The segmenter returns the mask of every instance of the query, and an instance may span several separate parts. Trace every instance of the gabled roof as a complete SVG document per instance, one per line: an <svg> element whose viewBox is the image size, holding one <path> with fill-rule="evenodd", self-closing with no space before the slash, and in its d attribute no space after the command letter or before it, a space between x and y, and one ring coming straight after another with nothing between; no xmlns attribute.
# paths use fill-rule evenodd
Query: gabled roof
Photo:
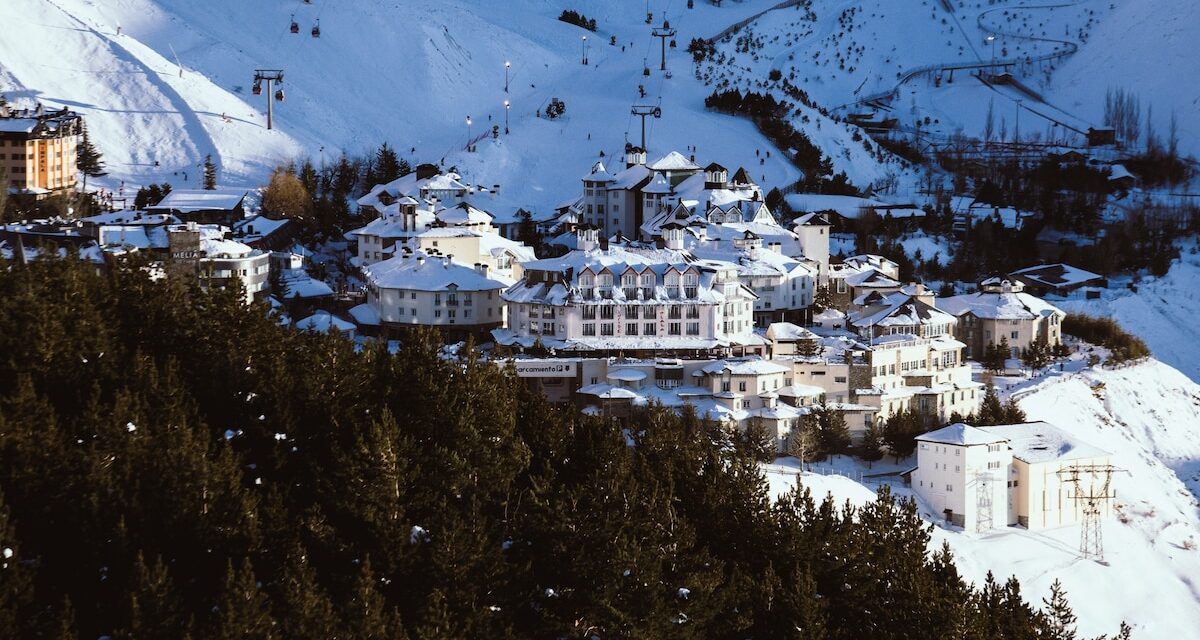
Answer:
<svg viewBox="0 0 1200 640"><path fill-rule="evenodd" d="M656 171L653 176L650 182L642 189L643 193L662 194L668 194L672 192L672 187L670 183L662 173Z"/></svg>
<svg viewBox="0 0 1200 640"><path fill-rule="evenodd" d="M996 437L1002 438L1008 441L1014 457L1028 463L1063 461L1110 456L1108 452L1076 439L1070 434L1046 422L1031 422L1018 424L989 426L980 428Z"/></svg>
<svg viewBox="0 0 1200 640"><path fill-rule="evenodd" d="M175 189L168 194L159 203L148 208L148 210L170 210L185 213L199 211L213 210L232 211L240 205L248 193L244 190L191 190Z"/></svg>
<svg viewBox="0 0 1200 640"><path fill-rule="evenodd" d="M707 172L719 172L723 171L727 172L727 169L723 166L715 162L712 162L707 166L703 169Z"/></svg>
<svg viewBox="0 0 1200 640"><path fill-rule="evenodd" d="M997 433L993 433L964 423L956 423L921 435L914 438L918 441L964 446L983 445L1006 442L1007 438Z"/></svg>
<svg viewBox="0 0 1200 640"><path fill-rule="evenodd" d="M490 224L495 216L466 202L462 202L452 207L440 209L435 215L437 220L448 225Z"/></svg>
<svg viewBox="0 0 1200 640"><path fill-rule="evenodd" d="M1013 272L1012 275L1044 286L1057 287L1077 285L1094 280L1102 279L1101 275L1062 263L1042 265L1021 269Z"/></svg>
<svg viewBox="0 0 1200 640"><path fill-rule="evenodd" d="M651 163L647 166L654 171L697 171L701 168L695 163L677 151L673 151Z"/></svg>
<svg viewBox="0 0 1200 640"><path fill-rule="evenodd" d="M615 178L607 171L602 161L598 161L593 166L590 173L582 179L586 181L607 183L614 181Z"/></svg>

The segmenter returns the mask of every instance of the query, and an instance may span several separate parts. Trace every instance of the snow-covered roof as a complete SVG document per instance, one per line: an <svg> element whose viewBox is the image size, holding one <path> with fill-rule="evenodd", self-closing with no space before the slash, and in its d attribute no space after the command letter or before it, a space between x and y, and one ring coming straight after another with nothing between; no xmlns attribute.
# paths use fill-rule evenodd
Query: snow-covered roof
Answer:
<svg viewBox="0 0 1200 640"><path fill-rule="evenodd" d="M1039 298L1023 292L977 292L973 293L936 299L934 306L957 317L969 313L979 318L1019 320L1058 315L1066 315L1061 310Z"/></svg>
<svg viewBox="0 0 1200 640"><path fill-rule="evenodd" d="M294 325L295 328L302 331L307 331L323 333L328 333L332 330L336 330L343 333L354 331L356 327L353 323L340 319L326 311L317 311L313 315L298 321Z"/></svg>
<svg viewBox="0 0 1200 640"><path fill-rule="evenodd" d="M777 322L769 324L766 333L769 338L778 341L816 340L818 337L813 333L807 329L789 322Z"/></svg>
<svg viewBox="0 0 1200 640"><path fill-rule="evenodd" d="M606 183L614 181L614 177L607 171L602 161L598 161L593 166L589 174L583 177L584 181Z"/></svg>
<svg viewBox="0 0 1200 640"><path fill-rule="evenodd" d="M1090 281L1102 279L1101 275L1062 263L1053 264L1030 267L1014 271L1011 275L1045 286L1057 288L1062 287L1068 287L1081 285Z"/></svg>
<svg viewBox="0 0 1200 640"><path fill-rule="evenodd" d="M253 241L270 235L291 222L288 218L274 219L259 215L255 215L235 222L231 227L235 236L242 240Z"/></svg>
<svg viewBox="0 0 1200 640"><path fill-rule="evenodd" d="M306 299L332 296L334 293L331 287L326 283L311 277L302 269L288 269L280 272L279 278L283 291L277 292L282 298L293 299L297 298Z"/></svg>
<svg viewBox="0 0 1200 640"><path fill-rule="evenodd" d="M672 192L672 188L669 180L660 172L656 171L651 180L646 186L642 188L642 193L661 194L667 194Z"/></svg>
<svg viewBox="0 0 1200 640"><path fill-rule="evenodd" d="M649 164L648 168L653 171L699 171L701 167L682 154L676 151L671 152Z"/></svg>
<svg viewBox="0 0 1200 640"><path fill-rule="evenodd" d="M887 327L892 326L905 327L947 325L952 326L955 322L955 317L913 297L900 293L895 293L884 298L881 302L871 305L859 312L850 313L849 322L858 327Z"/></svg>
<svg viewBox="0 0 1200 640"><path fill-rule="evenodd" d="M1046 422L1031 422L1018 424L988 426L979 428L995 436L1007 440L1015 458L1028 463L1040 463L1106 457L1111 454L1080 440L1068 433Z"/></svg>
<svg viewBox="0 0 1200 640"><path fill-rule="evenodd" d="M150 225L177 224L181 221L170 213L152 213L135 210L118 210L81 218L83 222L95 225Z"/></svg>
<svg viewBox="0 0 1200 640"><path fill-rule="evenodd" d="M348 310L349 314L358 325L378 326L381 322L378 310L373 306L367 303L363 303L353 307Z"/></svg>
<svg viewBox="0 0 1200 640"><path fill-rule="evenodd" d="M755 358L751 359L718 360L700 369L706 374L717 375L727 372L733 375L765 375L791 372L791 368L768 360Z"/></svg>
<svg viewBox="0 0 1200 640"><path fill-rule="evenodd" d="M493 215L466 202L462 202L454 206L438 210L435 215L437 220L448 225L461 225L490 224L494 218Z"/></svg>
<svg viewBox="0 0 1200 640"><path fill-rule="evenodd" d="M152 210L163 210L178 211L182 213L211 210L231 211L239 206L247 195L246 190L192 190L176 189L167 194L159 203L148 208Z"/></svg>
<svg viewBox="0 0 1200 640"><path fill-rule="evenodd" d="M919 435L915 439L919 441L965 446L983 445L1004 442L1008 439L1006 437L963 423L956 423Z"/></svg>
<svg viewBox="0 0 1200 640"><path fill-rule="evenodd" d="M430 257L422 251L409 255L402 255L363 267L363 273L373 285L384 288L426 291L444 291L453 286L460 291L481 291L502 289L511 284L510 280L497 276L486 276L473 267L445 258Z"/></svg>

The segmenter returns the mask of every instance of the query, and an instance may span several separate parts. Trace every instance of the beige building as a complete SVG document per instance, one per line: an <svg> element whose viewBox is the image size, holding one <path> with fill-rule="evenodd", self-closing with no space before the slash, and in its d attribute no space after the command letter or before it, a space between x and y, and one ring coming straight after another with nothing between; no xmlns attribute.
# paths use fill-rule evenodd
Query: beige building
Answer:
<svg viewBox="0 0 1200 640"><path fill-rule="evenodd" d="M936 299L937 308L956 317L958 321L955 330L956 337L966 345L968 358L981 359L987 346L1007 340L1010 350L1009 358L1019 358L1021 351L1041 337L1051 347L1062 343L1061 324L1067 314L1056 307L1036 297L1024 292L1024 284L1019 281L993 277L981 282L979 291L969 294Z"/></svg>
<svg viewBox="0 0 1200 640"><path fill-rule="evenodd" d="M76 152L82 125L81 116L65 108L55 112L46 112L40 106L35 110L18 110L5 107L0 109L0 164L7 181L4 186L14 193L42 196L74 189L76 184Z"/></svg>

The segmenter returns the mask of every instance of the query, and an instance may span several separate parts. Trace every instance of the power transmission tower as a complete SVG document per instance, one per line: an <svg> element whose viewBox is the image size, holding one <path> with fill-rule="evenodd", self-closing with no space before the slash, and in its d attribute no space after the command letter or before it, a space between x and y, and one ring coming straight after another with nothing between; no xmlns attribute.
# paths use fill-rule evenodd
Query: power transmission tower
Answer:
<svg viewBox="0 0 1200 640"><path fill-rule="evenodd" d="M633 105L630 114L641 117L641 148L644 152L647 149L646 144L646 132L645 123L646 117L651 116L655 118L661 118L661 108L657 106L643 105Z"/></svg>
<svg viewBox="0 0 1200 640"><path fill-rule="evenodd" d="M673 38L676 34L676 30L670 27L669 21L664 19L663 25L652 30L653 36L660 39L661 49L661 61L660 70L666 71L665 54L666 44L667 38Z"/></svg>
<svg viewBox="0 0 1200 640"><path fill-rule="evenodd" d="M1128 472L1109 464L1075 464L1056 471L1061 483L1073 485L1072 498L1083 511L1083 520L1081 524L1080 553L1082 557L1104 562L1104 552L1101 514L1106 503L1116 496L1111 490L1112 475L1117 472Z"/></svg>
<svg viewBox="0 0 1200 640"><path fill-rule="evenodd" d="M252 93L259 96L262 92L262 82L266 81L267 119L267 130L273 129L273 99L282 102L284 99L282 88L272 92L272 83L283 84L283 71L275 69L256 69Z"/></svg>
<svg viewBox="0 0 1200 640"><path fill-rule="evenodd" d="M993 494L991 482L992 478L990 471L981 471L976 476L976 498L977 502L976 509L976 532L985 532L993 528Z"/></svg>

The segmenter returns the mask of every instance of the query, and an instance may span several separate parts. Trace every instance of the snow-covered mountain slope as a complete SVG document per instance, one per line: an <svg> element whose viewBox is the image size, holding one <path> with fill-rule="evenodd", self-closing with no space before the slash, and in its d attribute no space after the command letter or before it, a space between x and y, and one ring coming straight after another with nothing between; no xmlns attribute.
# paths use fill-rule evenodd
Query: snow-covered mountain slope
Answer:
<svg viewBox="0 0 1200 640"><path fill-rule="evenodd" d="M1052 100L1097 120L1102 116L1105 93L1110 87L1130 90L1141 97L1143 118L1147 117L1152 105L1154 126L1159 136L1166 136L1172 112L1176 114L1181 146L1186 153L1200 156L1200 94L1195 81L1200 77L1200 57L1195 55L1196 42L1200 41L1200 5L1190 0L1139 0L1117 3L1115 11L1092 31L1089 41L1076 55L1067 59L1055 73L1049 96Z"/></svg>
<svg viewBox="0 0 1200 640"><path fill-rule="evenodd" d="M1140 93L1146 105L1154 101L1155 125L1163 136L1172 110L1178 113L1182 151L1200 153L1200 103L1190 85L1177 79L1200 77L1200 65L1187 44L1200 26L1194 4L1181 0L927 0L902 4L885 0L812 0L810 4L768 12L718 47L720 62L708 70L716 83L778 89L783 79L807 93L820 104L844 114L871 111L873 107L855 103L895 91L897 96L877 115L897 119L902 128L941 138L959 133L983 138L989 107L993 112L991 136L1011 138L1019 129L1023 138L1082 141L1077 131L1101 125L1105 90L1116 85ZM994 71L1011 71L1025 87L985 84L972 76L971 65L1010 63ZM781 72L779 82L767 79L772 69Z"/></svg>
<svg viewBox="0 0 1200 640"><path fill-rule="evenodd" d="M1200 386L1164 363L1152 360L1126 369L1092 370L1047 380L1018 399L1030 420L1045 420L1085 441L1113 452L1112 462L1129 473L1114 476L1119 515L1102 523L1107 565L1078 558L1080 528L1075 526L1034 532L1012 527L981 535L937 527L930 546L937 549L945 540L951 544L960 573L967 579L981 583L989 570L1001 579L1016 574L1026 598L1038 605L1055 579L1063 581L1077 618L1081 638L1114 632L1122 619L1132 625L1137 638L1200 638L1200 503ZM841 476L803 475L800 480L819 497L831 492L837 500L860 504L873 498L873 488ZM767 474L776 493L795 480L795 476ZM937 522L937 515L925 507L924 516ZM911 491L900 487L893 492L912 496Z"/></svg>
<svg viewBox="0 0 1200 640"><path fill-rule="evenodd" d="M1173 263L1168 273L1162 278L1148 277L1138 283L1136 293L1127 288L1113 288L1102 291L1103 298L1096 300L1073 299L1053 302L1068 312L1079 312L1115 318L1127 331L1140 337L1150 348L1157 359L1176 368L1194 380L1200 381L1200 326L1196 320L1200 315L1200 290L1196 287L1200 279L1200 257L1193 247L1183 251L1179 260Z"/></svg>
<svg viewBox="0 0 1200 640"><path fill-rule="evenodd" d="M774 0L733 1L718 9L705 2L688 11L680 1L651 3L658 24L666 7L679 47L667 49L671 80L658 70L659 41L651 36L641 0L552 3L535 0L452 0L437 3L369 1L346 3L329 0L273 0L265 2L164 0L10 0L0 4L0 91L22 103L66 104L87 114L95 139L107 157L110 181L151 182L198 183L197 165L211 152L221 165L222 182L237 185L260 185L272 166L301 154L328 161L340 152L365 153L386 140L410 159L456 165L470 183L501 186L499 200L488 208L550 207L577 193L580 178L601 153L620 155L625 141L639 142L639 120L629 113L632 104L662 105L663 118L646 121L650 156L695 145L698 160L745 166L766 186L787 184L799 175L778 153L761 162L755 151L771 147L747 120L706 111L702 99L712 91L694 79L685 46L690 38L709 35L774 4ZM265 130L265 96L251 96L252 75L257 68L284 69L286 101L275 106L275 130ZM469 135L504 126L504 100L510 100L509 135L479 142L477 154L463 151ZM598 21L593 34L555 19L567 5ZM566 116L552 121L535 116L555 96L567 103ZM505 92L505 62L511 62L509 92ZM320 20L321 38L311 38L308 31ZM293 14L301 33L287 31ZM581 65L585 34L589 65ZM642 75L644 60L652 75Z"/></svg>

